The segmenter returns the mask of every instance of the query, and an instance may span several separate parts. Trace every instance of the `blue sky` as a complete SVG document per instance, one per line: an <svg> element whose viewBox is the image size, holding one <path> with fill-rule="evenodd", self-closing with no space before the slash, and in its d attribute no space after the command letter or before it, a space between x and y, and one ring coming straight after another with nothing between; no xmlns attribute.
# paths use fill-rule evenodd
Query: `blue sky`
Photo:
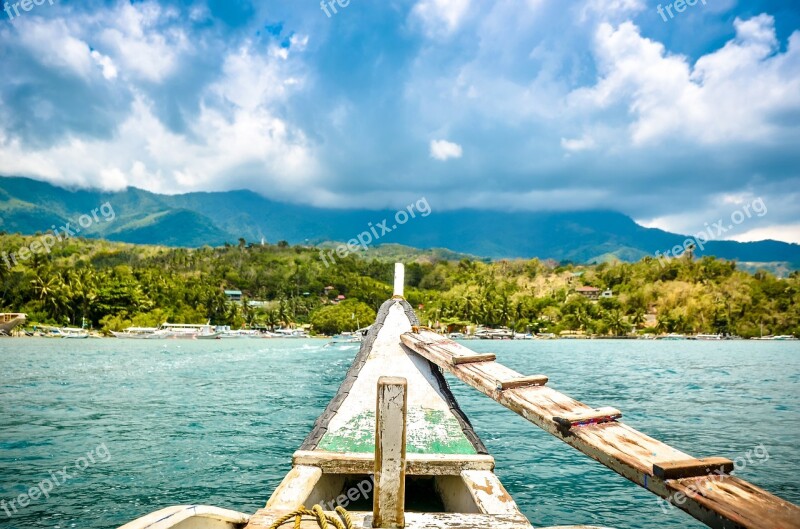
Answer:
<svg viewBox="0 0 800 529"><path fill-rule="evenodd" d="M62 185L119 189L130 185L162 193L249 188L273 199L338 207L396 208L426 195L434 209L460 208L549 210L614 209L648 225L691 234L761 197L769 213L744 221L727 236L741 240L773 238L800 243L800 4L794 1L699 0L679 13L671 3L642 0L353 0L328 16L316 0L157 2L50 1L15 9L0 14L0 174L32 177ZM672 18L659 14L658 6L671 6Z"/></svg>

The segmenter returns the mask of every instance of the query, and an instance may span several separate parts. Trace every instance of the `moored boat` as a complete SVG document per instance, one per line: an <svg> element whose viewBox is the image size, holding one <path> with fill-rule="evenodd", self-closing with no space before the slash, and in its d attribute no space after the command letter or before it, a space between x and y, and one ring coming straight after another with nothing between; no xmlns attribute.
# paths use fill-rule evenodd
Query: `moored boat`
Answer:
<svg viewBox="0 0 800 529"><path fill-rule="evenodd" d="M130 327L120 331L111 331L111 333L114 337L124 339L151 339L158 338L155 333L158 329L154 327Z"/></svg>
<svg viewBox="0 0 800 529"><path fill-rule="evenodd" d="M219 337L221 333L215 331L213 326L209 324L172 324L166 322L159 326L158 330L154 333L154 337L158 338L179 339L215 339Z"/></svg>
<svg viewBox="0 0 800 529"><path fill-rule="evenodd" d="M89 333L86 329L80 328L75 328L65 327L59 329L62 338L71 339L85 339L89 338Z"/></svg>
<svg viewBox="0 0 800 529"><path fill-rule="evenodd" d="M718 334L697 334L695 337L696 340L705 341L712 341L721 340L723 339L722 335Z"/></svg>
<svg viewBox="0 0 800 529"><path fill-rule="evenodd" d="M487 328L479 328L474 332L474 337L480 339L502 340L513 339L514 334L511 330L504 328L495 329Z"/></svg>
<svg viewBox="0 0 800 529"><path fill-rule="evenodd" d="M272 333L273 337L280 338L310 338L307 332L301 329L277 329Z"/></svg>
<svg viewBox="0 0 800 529"><path fill-rule="evenodd" d="M263 508L252 515L197 505L168 507L125 525L121 529L272 529L283 526L305 529L334 526L338 528L403 527L410 529L533 529L494 472L495 463L456 401L442 373L446 371L637 484L664 498L682 491L681 508L712 527L767 527L800 528L800 509L730 474L734 462L720 458L695 459L620 422L621 413L611 408L593 409L546 386L548 379L544 375L524 376L496 362L495 354L476 352L421 327L411 306L402 296L402 268L398 268L394 297L383 303L340 387L292 459L292 467Z"/></svg>

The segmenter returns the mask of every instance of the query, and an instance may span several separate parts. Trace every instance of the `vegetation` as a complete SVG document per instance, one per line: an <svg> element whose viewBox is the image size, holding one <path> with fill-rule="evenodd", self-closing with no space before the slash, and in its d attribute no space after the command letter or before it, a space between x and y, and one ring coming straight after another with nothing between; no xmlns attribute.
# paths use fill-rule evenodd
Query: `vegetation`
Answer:
<svg viewBox="0 0 800 529"><path fill-rule="evenodd" d="M327 267L319 257L319 250L280 243L276 245L252 245L241 239L238 245L192 249L141 246L86 239L66 239L46 254L38 253L10 268L0 258L0 310L26 312L32 322L80 325L83 320L93 327L111 331L133 325L156 325L165 321L191 323L210 322L234 326L281 326L311 324L316 332L335 333L370 324L380 303L391 296L392 260L374 258L380 251L346 257ZM457 328L466 325L508 326L519 331L552 332L572 331L603 335L621 335L632 332L724 333L748 337L763 334L800 334L800 274L796 272L781 280L762 270L752 274L738 270L735 263L705 257L696 261L677 259L664 263L648 258L636 263L579 266L529 260L485 262L468 259L449 261L420 256L406 267L406 298L416 307L423 323ZM0 256L30 245L36 238L17 235L0 235ZM580 285L612 290L614 297L591 301L574 291ZM224 295L225 288L242 290L244 303L230 303ZM250 301L265 301L254 306Z"/></svg>

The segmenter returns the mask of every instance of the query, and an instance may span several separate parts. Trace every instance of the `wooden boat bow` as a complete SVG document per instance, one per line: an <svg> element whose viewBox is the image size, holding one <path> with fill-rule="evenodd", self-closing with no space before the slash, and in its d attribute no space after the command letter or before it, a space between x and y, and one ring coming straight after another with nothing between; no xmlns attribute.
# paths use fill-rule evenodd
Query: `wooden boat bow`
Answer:
<svg viewBox="0 0 800 529"><path fill-rule="evenodd" d="M382 305L339 389L292 458L292 467L265 506L252 516L203 510L204 516L191 517L186 507L171 508L130 523L124 529L168 528L191 529L268 529L285 520L292 525L303 506L320 505L333 520L335 506L345 507L353 527L404 527L408 529L533 529L494 473L494 461L456 402L443 374L445 370L580 451L715 528L800 529L800 508L730 474L733 463L723 458L695 459L620 422L623 413L612 407L594 409L547 386L547 375L525 376L498 363L494 354L478 353L420 326L412 307L402 297L402 265L396 265L395 295ZM296 528L318 528L316 519L297 519Z"/></svg>

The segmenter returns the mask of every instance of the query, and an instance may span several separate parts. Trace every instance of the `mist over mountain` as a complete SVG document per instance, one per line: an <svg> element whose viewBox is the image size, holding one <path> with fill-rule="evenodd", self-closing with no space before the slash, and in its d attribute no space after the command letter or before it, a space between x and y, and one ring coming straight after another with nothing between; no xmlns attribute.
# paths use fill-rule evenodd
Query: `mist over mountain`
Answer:
<svg viewBox="0 0 800 529"><path fill-rule="evenodd" d="M100 216L76 235L132 243L192 247L236 243L241 237L250 242L259 241L319 244L329 241L348 241L368 232L372 245L394 243L425 249L444 248L457 252L492 258L547 258L585 263L613 259L632 261L682 245L688 236L640 226L628 216L611 211L540 212L508 212L465 209L440 211L436 204L421 200L413 206L414 215L397 214L397 210L339 210L276 202L249 191L207 192L176 195L160 195L134 188L119 192L63 189L47 183L24 178L0 177L0 230L28 234L46 231L70 221L72 228L79 227L78 219L107 203L113 210L113 218ZM774 241L740 243L735 241L711 241L696 250L696 255L709 255L751 263L783 263L792 268L800 268L800 245Z"/></svg>

